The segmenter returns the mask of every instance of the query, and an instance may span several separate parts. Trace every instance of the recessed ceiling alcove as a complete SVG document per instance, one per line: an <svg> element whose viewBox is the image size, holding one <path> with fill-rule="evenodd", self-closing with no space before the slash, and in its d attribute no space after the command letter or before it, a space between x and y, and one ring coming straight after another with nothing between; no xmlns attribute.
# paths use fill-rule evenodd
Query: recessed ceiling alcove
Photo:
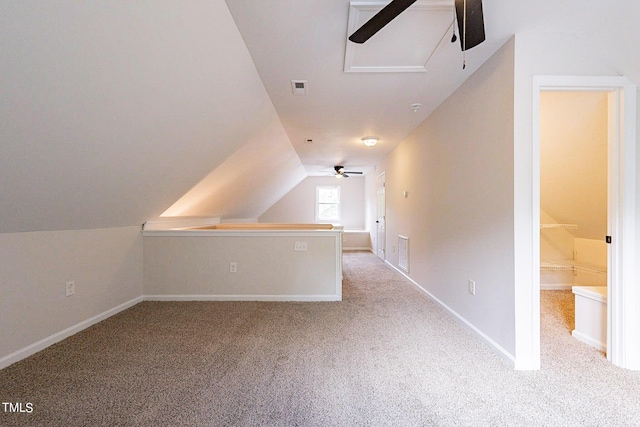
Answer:
<svg viewBox="0 0 640 427"><path fill-rule="evenodd" d="M362 45L346 40L344 72L426 72L426 66L430 59L442 44L450 40L455 22L453 3L449 1L434 1L422 0L415 3ZM350 2L347 37L370 19L387 4L375 2Z"/></svg>

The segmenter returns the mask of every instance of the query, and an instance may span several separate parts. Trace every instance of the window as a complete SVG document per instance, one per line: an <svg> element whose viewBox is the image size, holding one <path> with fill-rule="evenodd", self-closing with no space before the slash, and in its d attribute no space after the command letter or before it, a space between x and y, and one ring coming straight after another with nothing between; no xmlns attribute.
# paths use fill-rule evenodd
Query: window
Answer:
<svg viewBox="0 0 640 427"><path fill-rule="evenodd" d="M340 186L316 186L316 221L340 221Z"/></svg>

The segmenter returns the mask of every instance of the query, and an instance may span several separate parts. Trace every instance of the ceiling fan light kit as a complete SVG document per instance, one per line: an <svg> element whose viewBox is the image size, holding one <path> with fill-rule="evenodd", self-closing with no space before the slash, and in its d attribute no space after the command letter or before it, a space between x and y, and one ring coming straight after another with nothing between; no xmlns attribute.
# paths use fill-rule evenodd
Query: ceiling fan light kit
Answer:
<svg viewBox="0 0 640 427"><path fill-rule="evenodd" d="M374 136L368 136L361 138L362 141L365 146L370 147L374 147L377 143L379 140L379 138Z"/></svg>

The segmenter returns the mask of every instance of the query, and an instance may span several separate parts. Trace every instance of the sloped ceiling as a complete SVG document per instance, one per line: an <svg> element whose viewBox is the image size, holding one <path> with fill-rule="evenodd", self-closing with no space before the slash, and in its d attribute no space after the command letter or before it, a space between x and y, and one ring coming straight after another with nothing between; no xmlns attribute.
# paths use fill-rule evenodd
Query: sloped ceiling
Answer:
<svg viewBox="0 0 640 427"><path fill-rule="evenodd" d="M249 142L230 156L218 167L163 213L162 217L200 216L227 219L256 218L270 207L307 176L295 151L291 145L274 111L270 127L258 129L258 133L249 138Z"/></svg>
<svg viewBox="0 0 640 427"><path fill-rule="evenodd" d="M578 225L577 230L571 232L578 237L602 240L607 233L607 201L608 97L606 92L547 92L540 95L540 157L541 163L540 200L541 208L557 222Z"/></svg>
<svg viewBox="0 0 640 427"><path fill-rule="evenodd" d="M287 167L286 179L267 180L273 199L297 184L304 170L291 146L224 0L110 2L51 1L41 2L0 2L0 227L0 232L96 228L140 224L161 214L221 164L250 144L270 146L282 151ZM236 208L237 199L227 209L224 198L217 198L216 211L235 211L258 217L269 200L262 199L253 210ZM252 156L242 158L243 165L263 177L271 172L271 166ZM254 184L247 174L234 177L236 194L247 194L247 187Z"/></svg>
<svg viewBox="0 0 640 427"><path fill-rule="evenodd" d="M334 165L369 166L377 164L512 35L524 32L571 33L599 60L639 85L640 81L640 57L633 43L640 38L640 2L588 0L483 1L487 41L467 53L467 68L462 70L460 49L448 42L440 44L422 73L344 73L350 0L189 0L145 0L133 2L84 2L72 0L51 0L38 2L2 1L0 9L0 232L94 228L140 224L163 214L257 217L305 176ZM401 19L374 35L385 49L403 49ZM293 97L289 80L306 79L309 83L308 97ZM372 134L382 138L375 149L364 149L359 138ZM421 0L452 7L453 0ZM424 105L417 114L408 109L416 101Z"/></svg>
<svg viewBox="0 0 640 427"><path fill-rule="evenodd" d="M429 60L419 72L345 72L345 52L352 43L347 41L350 0L327 1L323 0L226 0L231 12L241 32L262 79L293 145L309 173L314 174L334 165L361 166L375 165L389 153L511 36L501 34L467 52L467 68L462 70L463 58L458 44L449 43L454 13L453 0L421 0L390 23L358 49L353 59L365 57L364 65L390 66L403 59L415 57ZM307 80L308 96L292 96L290 80ZM364 148L360 139L368 134L380 137L378 145L372 149ZM445 21L435 27L429 17L434 13ZM413 112L409 106L415 103L423 104L419 112ZM412 30L422 21L423 31L413 34ZM363 3L376 4L380 10L388 1ZM421 8L432 5L436 8L425 13ZM434 39L438 47L432 52ZM305 143L312 138L313 144ZM426 45L431 48L421 51Z"/></svg>
<svg viewBox="0 0 640 427"><path fill-rule="evenodd" d="M450 42L454 0L419 0L364 44L365 51L355 54L354 59L366 54L365 66L372 65L368 59L379 58L383 67L394 58L411 57L428 58L421 72L344 72L345 66L350 65L348 50L355 47L348 43L350 0L226 0L293 146L310 174L334 164L366 166L376 164L390 152L502 45L516 33L567 33L576 37L594 59L627 76L636 84L640 83L640 55L634 49L632 40L639 40L640 1L565 0L537 0L533 1L483 0L487 40L466 53L466 69L462 69L462 55L458 44ZM308 80L308 97L292 96L289 82L293 79ZM445 26L437 25L426 16L420 27L420 8L431 7L443 16ZM380 136L380 143L372 150L363 150L360 138L366 135ZM442 40L434 50L424 57L421 47L430 46L432 40ZM371 1L361 0L356 4L381 7L390 0ZM408 107L413 103L422 103L422 108L415 114ZM314 144L307 144L306 139L312 139Z"/></svg>

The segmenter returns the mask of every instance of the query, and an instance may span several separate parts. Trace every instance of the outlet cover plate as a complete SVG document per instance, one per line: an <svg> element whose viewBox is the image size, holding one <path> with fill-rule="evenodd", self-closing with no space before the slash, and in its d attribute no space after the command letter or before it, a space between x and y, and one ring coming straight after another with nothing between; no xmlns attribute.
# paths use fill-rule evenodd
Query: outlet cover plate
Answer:
<svg viewBox="0 0 640 427"><path fill-rule="evenodd" d="M68 281L70 282L66 282L65 286L66 296L68 297L74 294L75 292L75 282L73 281Z"/></svg>

